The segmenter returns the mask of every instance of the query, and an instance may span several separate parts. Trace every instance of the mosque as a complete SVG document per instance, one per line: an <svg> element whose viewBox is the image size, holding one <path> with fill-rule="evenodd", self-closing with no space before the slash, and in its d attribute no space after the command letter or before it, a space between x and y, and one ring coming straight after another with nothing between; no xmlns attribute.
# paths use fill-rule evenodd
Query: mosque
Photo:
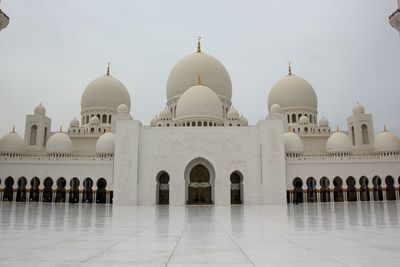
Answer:
<svg viewBox="0 0 400 267"><path fill-rule="evenodd" d="M220 61L202 51L199 39L196 51L178 61L169 74L166 86L167 105L146 125L132 115L130 95L124 84L115 77L108 66L106 73L89 83L82 93L80 117L71 119L68 129L55 130L44 106L40 104L34 108L33 114L27 114L24 135L19 134L15 129L0 139L0 200L5 201L28 202L111 203L123 205L258 205L311 202L376 201L399 199L400 171L400 140L386 128L375 136L373 117L359 102L355 104L347 120L347 129L332 129L327 118L318 116L318 101L316 91L309 82L293 73L290 64L287 74L272 86L267 100L266 117L261 116L256 125L249 125L245 116L235 109L232 100L232 85L229 73ZM399 11L389 19L393 26L399 28Z"/></svg>

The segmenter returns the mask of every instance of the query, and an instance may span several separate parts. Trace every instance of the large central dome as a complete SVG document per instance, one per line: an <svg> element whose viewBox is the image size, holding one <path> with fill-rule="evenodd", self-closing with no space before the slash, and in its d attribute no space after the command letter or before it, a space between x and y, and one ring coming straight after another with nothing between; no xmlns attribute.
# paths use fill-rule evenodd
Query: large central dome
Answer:
<svg viewBox="0 0 400 267"><path fill-rule="evenodd" d="M116 110L120 104L125 104L130 110L131 102L129 93L127 89L121 82L110 75L105 75L95 79L87 86L82 95L81 100L81 110L83 111L91 109L105 108L108 109Z"/></svg>
<svg viewBox="0 0 400 267"><path fill-rule="evenodd" d="M232 86L230 77L224 66L215 58L202 52L198 52L187 56L182 59L175 65L170 74L167 83L167 100L182 95L184 92L195 84L199 75L202 77L203 84L215 92L220 97L222 97L229 101L231 100L232 92Z"/></svg>
<svg viewBox="0 0 400 267"><path fill-rule="evenodd" d="M297 76L290 74L277 82L272 88L269 95L268 100L268 108L270 109L273 104L279 104L283 109L290 108L308 108L316 110L318 105L317 98L315 91L311 85L305 80Z"/></svg>

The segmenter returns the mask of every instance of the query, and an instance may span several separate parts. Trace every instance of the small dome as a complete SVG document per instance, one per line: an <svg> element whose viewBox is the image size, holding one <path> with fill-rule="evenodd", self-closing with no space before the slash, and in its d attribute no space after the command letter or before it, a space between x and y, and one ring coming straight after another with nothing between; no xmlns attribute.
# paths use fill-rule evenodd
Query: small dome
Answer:
<svg viewBox="0 0 400 267"><path fill-rule="evenodd" d="M46 114L46 110L44 106L40 103L39 105L35 107L34 112L35 115L44 115Z"/></svg>
<svg viewBox="0 0 400 267"><path fill-rule="evenodd" d="M110 132L107 132L100 136L96 144L96 153L99 154L112 154L114 153L115 143L115 134Z"/></svg>
<svg viewBox="0 0 400 267"><path fill-rule="evenodd" d="M285 152L287 153L302 154L304 150L304 147L302 139L296 134L292 132L286 132L283 137L285 146Z"/></svg>
<svg viewBox="0 0 400 267"><path fill-rule="evenodd" d="M242 115L241 114L240 120L241 126L248 126L248 120Z"/></svg>
<svg viewBox="0 0 400 267"><path fill-rule="evenodd" d="M227 119L230 120L239 120L240 116L238 111L232 106L227 113Z"/></svg>
<svg viewBox="0 0 400 267"><path fill-rule="evenodd" d="M357 103L353 108L353 113L354 115L359 114L364 114L365 112L363 105L361 105L361 104L357 102Z"/></svg>
<svg viewBox="0 0 400 267"><path fill-rule="evenodd" d="M326 145L326 151L328 154L337 153L352 153L353 147L352 142L348 135L342 132L338 131L334 133L328 138Z"/></svg>
<svg viewBox="0 0 400 267"><path fill-rule="evenodd" d="M152 119L150 124L153 126L155 126L159 120L158 116L157 115Z"/></svg>
<svg viewBox="0 0 400 267"><path fill-rule="evenodd" d="M84 111L86 110L103 108L110 109L115 111L120 104L125 104L130 110L131 103L130 96L128 91L126 87L118 80L113 77L108 75L104 75L95 79L91 82L87 86L84 91L81 98L81 110Z"/></svg>
<svg viewBox="0 0 400 267"><path fill-rule="evenodd" d="M202 117L222 119L223 117L222 103L216 93L209 88L205 86L201 85L196 85L186 90L180 98L177 104L176 116L178 119L194 117Z"/></svg>
<svg viewBox="0 0 400 267"><path fill-rule="evenodd" d="M170 120L172 119L172 115L170 111L167 106L160 112L159 117L162 120Z"/></svg>
<svg viewBox="0 0 400 267"><path fill-rule="evenodd" d="M310 108L316 111L318 103L317 98L315 91L311 85L305 80L297 76L293 75L288 75L277 82L272 88L268 97L268 105L270 112L272 104L279 104L283 108Z"/></svg>
<svg viewBox="0 0 400 267"><path fill-rule="evenodd" d="M302 124L309 124L309 122L310 122L308 117L304 115L302 115L299 120L299 123Z"/></svg>
<svg viewBox="0 0 400 267"><path fill-rule="evenodd" d="M124 104L120 104L117 108L117 113L124 114L129 114L129 110L128 106Z"/></svg>
<svg viewBox="0 0 400 267"><path fill-rule="evenodd" d="M389 131L385 131L380 133L375 137L375 138L373 146L373 151L376 153L399 153L400 151L400 142L396 135Z"/></svg>
<svg viewBox="0 0 400 267"><path fill-rule="evenodd" d="M100 123L100 121L98 117L96 116L94 116L90 118L89 123L91 125L99 125Z"/></svg>
<svg viewBox="0 0 400 267"><path fill-rule="evenodd" d="M71 140L70 137L66 134L62 132L58 132L58 133L53 134L49 139L46 146L47 148L47 152L51 154L55 153L60 154L71 154L73 150L73 145Z"/></svg>
<svg viewBox="0 0 400 267"><path fill-rule="evenodd" d="M281 111L281 107L280 105L275 103L276 104L272 104L270 108L270 113L275 114L280 113Z"/></svg>
<svg viewBox="0 0 400 267"><path fill-rule="evenodd" d="M2 153L23 154L25 150L24 141L22 137L14 131L4 136L0 139L0 153Z"/></svg>
<svg viewBox="0 0 400 267"><path fill-rule="evenodd" d="M79 127L79 122L75 116L70 122L70 126L71 128L74 127Z"/></svg>
<svg viewBox="0 0 400 267"><path fill-rule="evenodd" d="M319 126L324 127L329 127L329 121L324 117L322 117L319 122Z"/></svg>
<svg viewBox="0 0 400 267"><path fill-rule="evenodd" d="M173 68L169 75L167 83L167 100L181 95L197 81L198 74L202 77L203 84L213 90L217 95L231 101L232 91L232 86L230 77L224 66L215 58L204 53L200 52L191 54L181 59Z"/></svg>

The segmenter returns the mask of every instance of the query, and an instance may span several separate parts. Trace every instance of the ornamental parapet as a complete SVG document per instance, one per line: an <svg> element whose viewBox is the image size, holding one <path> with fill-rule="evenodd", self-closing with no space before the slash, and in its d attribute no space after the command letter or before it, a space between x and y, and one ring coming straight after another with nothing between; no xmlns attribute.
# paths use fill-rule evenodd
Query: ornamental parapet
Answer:
<svg viewBox="0 0 400 267"><path fill-rule="evenodd" d="M339 154L327 155L328 154L322 155L305 155L287 154L285 159L289 162L301 162L314 161L312 162L319 161L347 161L351 162L358 161L368 161L373 160L380 161L378 160L400 161L400 155L397 153L391 153L369 154L341 154L337 153Z"/></svg>

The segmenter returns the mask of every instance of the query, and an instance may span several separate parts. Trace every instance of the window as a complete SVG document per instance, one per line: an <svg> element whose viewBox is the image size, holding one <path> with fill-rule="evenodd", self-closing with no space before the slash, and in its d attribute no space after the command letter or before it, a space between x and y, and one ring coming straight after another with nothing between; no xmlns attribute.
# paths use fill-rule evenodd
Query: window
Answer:
<svg viewBox="0 0 400 267"><path fill-rule="evenodd" d="M36 146L34 145L36 145L37 133L37 127L38 126L34 125L31 127L30 136L30 145Z"/></svg>
<svg viewBox="0 0 400 267"><path fill-rule="evenodd" d="M292 123L296 123L296 115L294 114L292 114Z"/></svg>
<svg viewBox="0 0 400 267"><path fill-rule="evenodd" d="M105 114L103 114L102 119L102 123L107 123L107 115Z"/></svg>
<svg viewBox="0 0 400 267"><path fill-rule="evenodd" d="M363 124L361 128L362 132L362 140L363 144L369 144L368 128L367 125Z"/></svg>

